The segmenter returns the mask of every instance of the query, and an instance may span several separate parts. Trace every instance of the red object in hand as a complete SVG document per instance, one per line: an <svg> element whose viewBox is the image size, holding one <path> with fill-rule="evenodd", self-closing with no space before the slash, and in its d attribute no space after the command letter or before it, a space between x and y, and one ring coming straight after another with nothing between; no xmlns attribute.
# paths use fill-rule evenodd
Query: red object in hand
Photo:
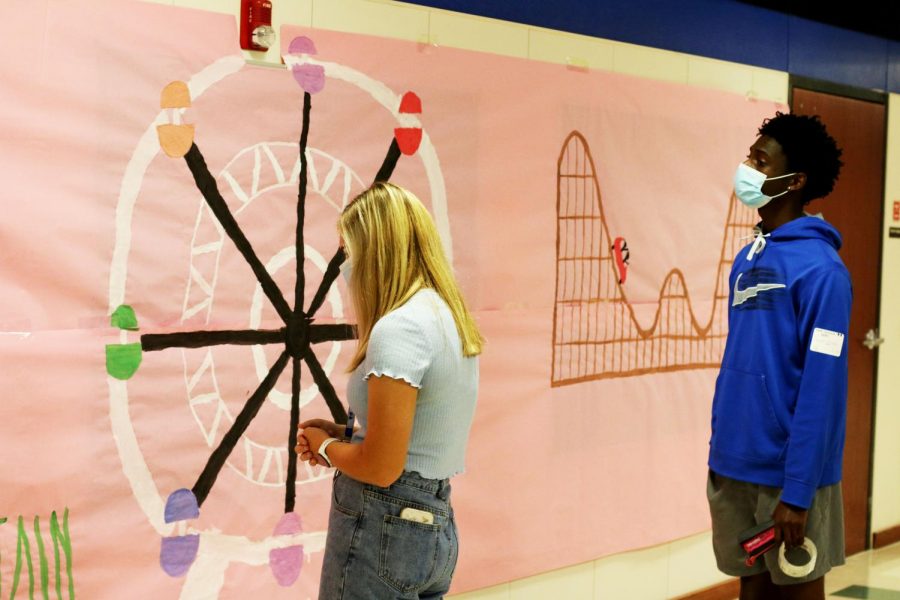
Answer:
<svg viewBox="0 0 900 600"><path fill-rule="evenodd" d="M270 0L241 0L240 33L240 48L247 50L266 51L275 43L275 32L272 26L272 4Z"/></svg>
<svg viewBox="0 0 900 600"><path fill-rule="evenodd" d="M741 534L739 540L742 547L747 554L747 558L744 563L748 566L752 566L757 559L776 546L774 526L774 521L769 521L745 531Z"/></svg>

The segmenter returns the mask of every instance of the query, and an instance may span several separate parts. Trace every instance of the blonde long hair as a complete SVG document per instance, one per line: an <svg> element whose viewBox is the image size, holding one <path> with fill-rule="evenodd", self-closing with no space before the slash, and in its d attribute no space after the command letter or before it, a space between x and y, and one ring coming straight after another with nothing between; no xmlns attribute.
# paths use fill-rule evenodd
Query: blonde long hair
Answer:
<svg viewBox="0 0 900 600"><path fill-rule="evenodd" d="M374 324L383 316L407 302L416 292L424 288L431 288L444 299L452 313L461 342L463 355L469 357L481 354L484 341L471 314L468 310L445 254L435 225L428 211L417 197L407 190L386 182L377 182L346 205L337 224L351 265L350 286L357 318L358 346L348 371L356 369L366 356L370 335Z"/></svg>

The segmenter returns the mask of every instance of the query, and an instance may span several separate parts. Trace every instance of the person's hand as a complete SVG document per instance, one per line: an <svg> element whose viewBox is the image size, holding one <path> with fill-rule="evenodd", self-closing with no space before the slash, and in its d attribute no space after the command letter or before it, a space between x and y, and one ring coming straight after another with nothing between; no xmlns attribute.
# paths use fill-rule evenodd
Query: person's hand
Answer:
<svg viewBox="0 0 900 600"><path fill-rule="evenodd" d="M309 462L312 466L316 466L317 462L310 448L309 440L304 435L304 430L298 427L296 441L295 452L302 461Z"/></svg>
<svg viewBox="0 0 900 600"><path fill-rule="evenodd" d="M774 531L775 535L775 540L779 543L784 541L786 547L791 548L799 546L803 543L807 521L808 511L787 505L782 502L779 502L773 514L775 525Z"/></svg>
<svg viewBox="0 0 900 600"><path fill-rule="evenodd" d="M321 463L328 464L316 453L324 440L334 436L329 435L325 430L317 427L308 427L303 429L298 429L297 445L295 451L301 460L309 462L310 466L315 466Z"/></svg>
<svg viewBox="0 0 900 600"><path fill-rule="evenodd" d="M346 426L323 419L310 419L299 424L298 431L311 427L315 427L323 430L330 435L328 437L334 437L340 440L344 440L344 435Z"/></svg>

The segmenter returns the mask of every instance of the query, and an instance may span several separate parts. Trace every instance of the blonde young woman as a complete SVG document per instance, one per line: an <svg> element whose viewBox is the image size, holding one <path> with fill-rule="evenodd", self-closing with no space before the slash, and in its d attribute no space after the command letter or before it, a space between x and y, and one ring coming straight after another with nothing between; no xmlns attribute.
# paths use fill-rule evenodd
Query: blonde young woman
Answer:
<svg viewBox="0 0 900 600"><path fill-rule="evenodd" d="M323 600L442 598L449 588L458 555L458 539L450 499L450 478L463 470L465 450L476 403L478 384L478 359L483 341L446 260L435 225L423 204L411 193L390 183L376 183L348 204L337 223L350 270L349 283L357 319L359 343L349 369L348 400L359 425L349 440L344 437L345 425L317 419L299 424L297 453L311 464L330 464L336 469L319 597Z"/></svg>

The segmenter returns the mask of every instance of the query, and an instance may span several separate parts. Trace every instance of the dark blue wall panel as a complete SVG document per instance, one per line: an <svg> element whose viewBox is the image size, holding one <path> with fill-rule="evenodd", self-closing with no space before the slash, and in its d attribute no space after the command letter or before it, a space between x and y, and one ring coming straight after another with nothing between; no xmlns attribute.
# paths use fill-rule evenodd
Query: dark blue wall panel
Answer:
<svg viewBox="0 0 900 600"><path fill-rule="evenodd" d="M518 0L496 1L472 0L405 0L410 3L609 39L779 70L857 87L900 92L900 43L791 16L731 0Z"/></svg>
<svg viewBox="0 0 900 600"><path fill-rule="evenodd" d="M886 90L889 40L799 18L791 18L790 25L788 71L793 74L836 82L868 89Z"/></svg>
<svg viewBox="0 0 900 600"><path fill-rule="evenodd" d="M900 42L891 41L889 44L888 58L887 89L893 92L900 92Z"/></svg>
<svg viewBox="0 0 900 600"><path fill-rule="evenodd" d="M484 2L477 0L408 0L412 3L548 28L699 55L708 56L786 71L788 52L787 38L788 17L784 14L762 9L731 0L611 0L605 1L565 0L544 1L529 0Z"/></svg>

